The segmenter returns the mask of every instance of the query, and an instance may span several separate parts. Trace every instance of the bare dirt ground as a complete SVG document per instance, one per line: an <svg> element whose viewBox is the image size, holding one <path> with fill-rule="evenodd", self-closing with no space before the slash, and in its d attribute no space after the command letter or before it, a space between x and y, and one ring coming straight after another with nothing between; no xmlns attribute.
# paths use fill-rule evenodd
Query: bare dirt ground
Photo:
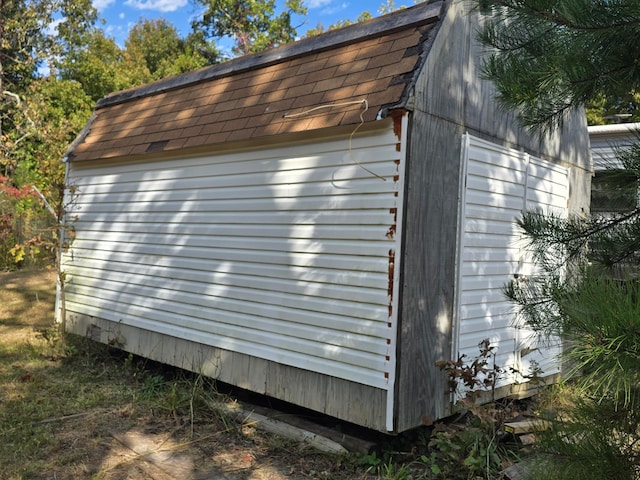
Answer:
<svg viewBox="0 0 640 480"><path fill-rule="evenodd" d="M96 415L90 422L78 420L59 428L57 433L64 456L76 456L78 460L51 469L39 478L56 479L70 478L135 479L249 480L327 478L368 478L364 472L357 472L353 465L345 466L340 458L335 458L312 451L306 447L271 437L251 427L241 427L239 431L220 430L210 423L196 425L192 433L189 425L178 426L147 417L126 418L126 412L109 412L108 414Z"/></svg>
<svg viewBox="0 0 640 480"><path fill-rule="evenodd" d="M263 432L251 424L239 424L187 394L183 380L162 380L132 364L131 358L105 349L98 353L84 342L76 343L63 351L56 345L50 328L53 311L55 274L50 271L32 272L0 272L0 478L10 480L27 479L190 480L373 479L378 477L359 464L354 455L326 455L302 444Z"/></svg>

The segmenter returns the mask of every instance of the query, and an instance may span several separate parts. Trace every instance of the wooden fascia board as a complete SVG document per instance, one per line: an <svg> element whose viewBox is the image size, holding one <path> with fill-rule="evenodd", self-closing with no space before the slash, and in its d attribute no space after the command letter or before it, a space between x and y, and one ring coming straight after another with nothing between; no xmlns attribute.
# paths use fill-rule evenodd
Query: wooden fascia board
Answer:
<svg viewBox="0 0 640 480"><path fill-rule="evenodd" d="M429 31L428 36L424 43L424 47L419 57L418 66L413 72L412 76L405 89L399 102L394 104L385 106L379 113L379 118L385 118L392 110L400 110L413 111L414 107L413 101L415 86L419 77L423 70L426 63L426 59L430 53L436 37L443 22L438 21L431 31ZM450 3L442 1L437 3L440 5L440 10L436 20L442 19L446 14Z"/></svg>
<svg viewBox="0 0 640 480"><path fill-rule="evenodd" d="M92 124L95 119L96 115L95 110L94 111L89 119L68 148L67 149L63 157L62 162L64 163L68 162L73 155L73 152L78 145L81 144L90 133Z"/></svg>

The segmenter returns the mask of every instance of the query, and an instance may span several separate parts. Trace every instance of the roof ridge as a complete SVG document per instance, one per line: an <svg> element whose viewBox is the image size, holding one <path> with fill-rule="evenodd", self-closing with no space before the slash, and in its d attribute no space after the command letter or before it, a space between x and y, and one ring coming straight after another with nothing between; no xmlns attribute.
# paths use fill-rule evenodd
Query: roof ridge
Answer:
<svg viewBox="0 0 640 480"><path fill-rule="evenodd" d="M286 44L279 47L254 54L240 57L221 63L130 89L114 93L100 99L95 106L96 110L101 108L160 93L204 81L227 76L293 59L311 53L335 48L361 40L370 39L412 26L430 23L439 19L446 0L424 3L363 22Z"/></svg>

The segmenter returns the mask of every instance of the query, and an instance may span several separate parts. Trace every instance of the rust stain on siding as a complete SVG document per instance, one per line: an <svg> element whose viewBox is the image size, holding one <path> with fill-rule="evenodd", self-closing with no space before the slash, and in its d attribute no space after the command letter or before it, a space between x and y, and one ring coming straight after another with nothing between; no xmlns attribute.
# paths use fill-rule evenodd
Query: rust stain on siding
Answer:
<svg viewBox="0 0 640 480"><path fill-rule="evenodd" d="M395 268L395 249L391 248L388 252L388 320L387 325L389 329L393 328L392 320L393 312L393 299ZM403 118L406 113L405 111L394 110L390 113L393 120L393 129L398 141L396 144L396 151L401 153L402 149L401 138L402 140L402 124ZM392 222L386 233L386 237L390 240L394 240L396 236L397 230L398 211L396 207L388 209L392 217ZM400 180L400 175L397 173L393 176L393 181L397 184ZM401 159L395 159L396 171L398 172L401 161ZM385 355L385 362L391 362L391 355ZM390 376L389 372L384 372L385 379L389 380ZM391 345L392 341L389 337L386 340L387 345ZM394 197L398 198L398 189L394 193Z"/></svg>
<svg viewBox="0 0 640 480"><path fill-rule="evenodd" d="M388 255L388 297L389 301L388 306L388 314L391 319L392 314L393 292L394 282L395 260L395 250L390 248ZM391 324L388 325L391 327Z"/></svg>
<svg viewBox="0 0 640 480"><path fill-rule="evenodd" d="M386 237L391 240L395 238L396 229L397 221L397 208L391 208L390 210L390 214L393 215L393 221L388 230L387 229Z"/></svg>
<svg viewBox="0 0 640 480"><path fill-rule="evenodd" d="M393 110L389 113L393 120L393 127L394 133L399 141L403 137L401 136L402 130L402 119L406 113L406 111L399 109L397 110ZM401 147L400 143L398 143L397 148Z"/></svg>
<svg viewBox="0 0 640 480"><path fill-rule="evenodd" d="M390 226L386 234L385 234L387 238L391 240L392 239L395 237L396 229L396 225L394 224Z"/></svg>

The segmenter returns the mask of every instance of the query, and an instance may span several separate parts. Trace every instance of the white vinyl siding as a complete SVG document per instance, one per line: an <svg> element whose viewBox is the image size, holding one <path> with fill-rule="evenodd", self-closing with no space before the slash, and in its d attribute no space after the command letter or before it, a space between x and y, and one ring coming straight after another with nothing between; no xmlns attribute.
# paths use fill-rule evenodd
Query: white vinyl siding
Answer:
<svg viewBox="0 0 640 480"><path fill-rule="evenodd" d="M462 199L457 326L458 332L456 355L464 354L471 360L478 355L478 343L487 337L497 350L496 365L506 368L512 367L528 375L534 359L546 375L558 373L558 366L555 357L559 353L557 339L553 339L541 345L536 337L522 325L515 313L515 306L508 301L503 292L504 286L514 279L514 275L530 275L534 268L516 221L525 210L539 210L566 216L569 180L568 169L515 150L505 148L466 134L465 139L466 168ZM500 382L500 386L523 380L521 376L505 375Z"/></svg>
<svg viewBox="0 0 640 480"><path fill-rule="evenodd" d="M73 168L67 182L76 191L69 213L76 235L63 261L69 279L66 294L67 310L189 340L384 389L391 389L389 378L393 377L397 299L390 299L390 264L400 243L395 235L403 159L392 128L355 137L350 148L345 138L295 146L276 146L264 149L134 164Z"/></svg>
<svg viewBox="0 0 640 480"><path fill-rule="evenodd" d="M600 170L623 167L619 159L617 154L620 149L625 150L638 141L640 137L640 123L625 123L621 124L590 126L588 128L589 133L592 159L594 169L596 172Z"/></svg>

